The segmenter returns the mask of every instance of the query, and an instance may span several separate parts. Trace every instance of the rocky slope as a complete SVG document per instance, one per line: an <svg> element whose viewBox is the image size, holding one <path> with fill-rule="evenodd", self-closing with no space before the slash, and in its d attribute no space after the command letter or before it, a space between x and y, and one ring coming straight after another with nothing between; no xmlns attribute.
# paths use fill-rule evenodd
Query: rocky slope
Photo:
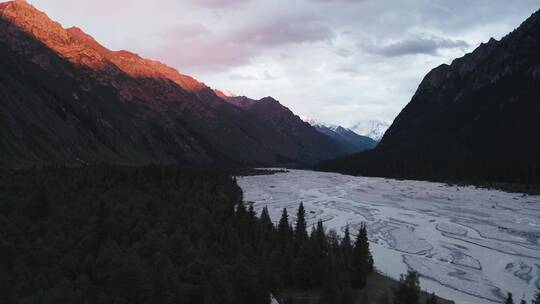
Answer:
<svg viewBox="0 0 540 304"><path fill-rule="evenodd" d="M376 149L351 157L326 163L321 168L359 174L415 178L464 180L521 183L539 183L540 173L540 55L540 12L536 12L518 28L499 41L492 39L469 54L453 61L451 65L441 65L427 74L412 99L395 120Z"/></svg>
<svg viewBox="0 0 540 304"><path fill-rule="evenodd" d="M261 117L227 102L206 85L161 63L143 58L131 52L109 50L78 28L65 29L29 4L22 0L0 3L0 167L18 167L62 162L72 164L106 161L131 164L152 163L223 163L241 165L299 165L312 163L339 155L339 151L323 138L295 136L294 141L281 129L275 129L272 124L261 123Z"/></svg>

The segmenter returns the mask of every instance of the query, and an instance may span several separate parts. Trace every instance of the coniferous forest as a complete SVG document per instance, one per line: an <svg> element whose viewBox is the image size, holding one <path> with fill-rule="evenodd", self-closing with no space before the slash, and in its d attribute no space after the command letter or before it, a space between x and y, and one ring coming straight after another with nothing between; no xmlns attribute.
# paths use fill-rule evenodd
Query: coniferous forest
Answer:
<svg viewBox="0 0 540 304"><path fill-rule="evenodd" d="M354 303L353 290L362 288L366 283L366 275L374 269L365 226L357 233L345 232L341 239L335 231L326 232L321 221L314 228L308 227L302 205L297 211L297 220L292 222L285 209L277 227L273 224L265 208L259 217L251 207L242 203L242 192L229 172L210 170L195 170L155 166L135 168L101 165L78 169L54 168L35 170L1 171L0 179L0 303L266 303L270 303L270 294L279 295L284 288L321 289L320 303Z"/></svg>

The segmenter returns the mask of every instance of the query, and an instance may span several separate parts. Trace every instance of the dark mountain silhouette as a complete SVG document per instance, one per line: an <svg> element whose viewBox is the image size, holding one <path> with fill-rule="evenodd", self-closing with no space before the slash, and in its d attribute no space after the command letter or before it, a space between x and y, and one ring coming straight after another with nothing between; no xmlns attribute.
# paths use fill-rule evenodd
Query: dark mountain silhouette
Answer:
<svg viewBox="0 0 540 304"><path fill-rule="evenodd" d="M540 173L540 12L536 12L517 29L499 41L492 39L464 57L454 60L451 65L441 65L427 74L412 99L395 120L376 149L349 157L323 163L319 168L355 174L425 179L501 182L539 184Z"/></svg>
<svg viewBox="0 0 540 304"><path fill-rule="evenodd" d="M0 3L0 167L19 167L57 163L75 164L105 161L124 164L157 163L193 163L251 165L303 165L338 156L340 150L324 137L311 136L317 131L307 126L304 133L298 132L291 136L284 131L287 126L274 114L271 119L264 115L231 105L204 84L161 63L145 59L129 51L110 51L78 28L66 29L24 1Z"/></svg>
<svg viewBox="0 0 540 304"><path fill-rule="evenodd" d="M331 125L327 125L314 120L308 120L307 122L311 124L316 130L325 135L333 139L341 149L345 155L348 155L371 149L372 149L376 146L378 142L373 139L369 137L360 135L350 129L341 126Z"/></svg>
<svg viewBox="0 0 540 304"><path fill-rule="evenodd" d="M376 141L368 137L359 135L351 130L339 126L332 128L325 126L314 126L319 132L325 134L330 137L334 139L345 153L346 154L352 154L367 150L372 149L377 145Z"/></svg>
<svg viewBox="0 0 540 304"><path fill-rule="evenodd" d="M226 96L223 92L217 91L217 93L230 103L248 112L260 122L275 130L290 142L299 142L303 139L309 139L313 142L326 142L327 145L335 147L341 156L346 155L373 148L376 144L374 140L357 134L347 129L340 127L332 129L318 125L313 125L304 121L287 108L282 105L272 97L266 97L259 100L255 100L244 96Z"/></svg>

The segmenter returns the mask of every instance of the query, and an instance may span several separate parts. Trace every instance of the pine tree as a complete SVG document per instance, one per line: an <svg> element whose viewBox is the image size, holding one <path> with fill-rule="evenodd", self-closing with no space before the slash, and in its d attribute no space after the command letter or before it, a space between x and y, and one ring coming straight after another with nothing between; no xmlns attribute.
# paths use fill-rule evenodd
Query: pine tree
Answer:
<svg viewBox="0 0 540 304"><path fill-rule="evenodd" d="M257 244L257 232L256 227L258 219L256 213L254 209L253 203L250 203L248 209L246 216L246 228L247 240L253 245Z"/></svg>
<svg viewBox="0 0 540 304"><path fill-rule="evenodd" d="M326 246L328 251L332 256L337 255L340 249L340 238L335 229L330 229L327 234L326 237L327 242Z"/></svg>
<svg viewBox="0 0 540 304"><path fill-rule="evenodd" d="M409 271L406 275L402 275L400 280L399 285L394 294L394 304L419 304L419 291L420 293L419 277L417 273L413 271Z"/></svg>
<svg viewBox="0 0 540 304"><path fill-rule="evenodd" d="M50 203L45 188L42 187L38 193L34 203L34 210L32 210L32 215L34 219L44 219L48 217L50 209Z"/></svg>
<svg viewBox="0 0 540 304"><path fill-rule="evenodd" d="M432 293L428 299L426 300L426 304L437 304L438 302L437 298L435 294L436 293Z"/></svg>
<svg viewBox="0 0 540 304"><path fill-rule="evenodd" d="M269 213L267 206L264 206L260 216L260 222L261 222L263 226L268 227L273 226Z"/></svg>
<svg viewBox="0 0 540 304"><path fill-rule="evenodd" d="M344 236L341 243L342 253L343 251L344 255L348 256L352 254L352 242L350 236L349 224L345 227Z"/></svg>
<svg viewBox="0 0 540 304"><path fill-rule="evenodd" d="M339 286L338 285L338 281L336 277L336 269L332 260L326 265L324 273L322 290L319 302L319 304L331 304L342 303L342 300Z"/></svg>
<svg viewBox="0 0 540 304"><path fill-rule="evenodd" d="M347 286L352 286L351 269L352 261L353 247L350 235L349 225L347 225L344 232L344 236L340 244L340 255L342 262L343 267L342 276L343 283Z"/></svg>
<svg viewBox="0 0 540 304"><path fill-rule="evenodd" d="M309 245L308 260L309 265L312 275L311 281L314 287L318 287L322 286L323 274L324 274L326 258L328 255L327 247L328 247L326 235L321 221L320 220L316 227L314 226L312 227L310 236L309 240L307 244Z"/></svg>
<svg viewBox="0 0 540 304"><path fill-rule="evenodd" d="M297 213L296 224L294 231L294 235L295 247L297 251L304 244L308 238L306 222L305 217L305 210L303 204L304 203L300 203Z"/></svg>
<svg viewBox="0 0 540 304"><path fill-rule="evenodd" d="M384 291L381 295L378 303L383 304L391 304L390 296L388 291Z"/></svg>
<svg viewBox="0 0 540 304"><path fill-rule="evenodd" d="M251 233L249 225L249 217L248 212L244 203L240 203L237 205L236 214L236 222L240 238L242 242L247 241L249 233L250 234Z"/></svg>
<svg viewBox="0 0 540 304"><path fill-rule="evenodd" d="M243 221L246 217L247 215L247 211L244 203L239 203L238 205L237 203L236 216L241 220L239 221Z"/></svg>
<svg viewBox="0 0 540 304"><path fill-rule="evenodd" d="M369 244L367 236L367 230L365 224L362 224L360 228L358 233L353 251L352 264L352 284L354 288L361 288L365 287L367 274L373 270L373 260L369 248Z"/></svg>
<svg viewBox="0 0 540 304"><path fill-rule="evenodd" d="M274 226L272 221L269 215L268 208L265 206L262 211L259 219L263 237L264 240L268 242L272 241L272 237L274 229Z"/></svg>
<svg viewBox="0 0 540 304"><path fill-rule="evenodd" d="M286 247L289 242L291 235L291 228L289 224L287 209L285 208L284 207L283 212L278 225L278 235L280 244L282 249Z"/></svg>
<svg viewBox="0 0 540 304"><path fill-rule="evenodd" d="M504 303L507 304L514 304L513 297L512 293L510 292L508 292L507 297Z"/></svg>
<svg viewBox="0 0 540 304"><path fill-rule="evenodd" d="M306 289L308 288L315 287L314 281L317 279L313 273L314 271L314 265L310 255L311 255L312 251L310 247L310 244L306 242L300 248L298 253L294 259L292 264L291 271L292 276L293 280L293 285L302 289Z"/></svg>
<svg viewBox="0 0 540 304"><path fill-rule="evenodd" d="M319 220L313 234L312 238L315 244L318 251L318 255L320 259L321 258L325 257L328 252L328 247L326 235L323 224L321 220Z"/></svg>
<svg viewBox="0 0 540 304"><path fill-rule="evenodd" d="M250 219L255 219L256 217L256 211L255 213L253 203L250 203L249 205L248 212Z"/></svg>
<svg viewBox="0 0 540 304"><path fill-rule="evenodd" d="M540 304L540 290L538 290L535 295L534 299L532 300L532 304Z"/></svg>

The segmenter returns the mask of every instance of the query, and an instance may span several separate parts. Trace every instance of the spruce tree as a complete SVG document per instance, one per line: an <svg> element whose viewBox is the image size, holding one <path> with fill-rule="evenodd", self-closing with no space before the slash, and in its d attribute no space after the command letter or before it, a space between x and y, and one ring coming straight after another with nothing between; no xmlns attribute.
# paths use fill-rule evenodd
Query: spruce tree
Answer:
<svg viewBox="0 0 540 304"><path fill-rule="evenodd" d="M311 271L313 277L311 280L313 285L317 287L322 286L322 281L325 268L326 259L328 255L327 246L328 248L327 240L321 220L316 227L314 225L312 228L310 238L308 242L309 246L309 253L308 259Z"/></svg>
<svg viewBox="0 0 540 304"><path fill-rule="evenodd" d="M394 304L419 304L419 294L420 290L419 279L419 275L413 271L409 271L406 275L402 275L400 280L399 285L394 294Z"/></svg>
<svg viewBox="0 0 540 304"><path fill-rule="evenodd" d="M260 222L266 227L270 227L271 224L273 226L271 219L269 215L269 212L267 206L264 206L260 216Z"/></svg>
<svg viewBox="0 0 540 304"><path fill-rule="evenodd" d="M300 248L298 253L294 259L292 264L291 271L294 286L299 288L304 289L315 287L314 281L317 279L314 274L314 265L310 255L311 255L312 251L310 247L310 244L306 242Z"/></svg>
<svg viewBox="0 0 540 304"><path fill-rule="evenodd" d="M294 231L294 237L295 245L297 249L301 247L305 242L308 238L307 230L307 226L305 218L305 210L303 204L304 203L300 203L297 213L296 221L296 225Z"/></svg>
<svg viewBox="0 0 540 304"><path fill-rule="evenodd" d="M328 252L328 247L326 235L323 224L321 220L317 221L317 225L313 234L313 240L316 245L316 247L318 251L318 255L320 258L325 257Z"/></svg>
<svg viewBox="0 0 540 304"><path fill-rule="evenodd" d="M532 299L532 304L540 304L540 290L538 290L535 295L533 301Z"/></svg>
<svg viewBox="0 0 540 304"><path fill-rule="evenodd" d="M280 244L282 249L286 247L286 246L289 242L291 234L291 228L289 224L287 209L285 208L284 207L282 214L282 215L278 224L278 235Z"/></svg>
<svg viewBox="0 0 540 304"><path fill-rule="evenodd" d="M360 228L358 233L353 251L352 264L352 284L354 288L363 288L366 283L367 274L373 270L373 260L369 248L369 244L367 236L367 230L365 224L362 224Z"/></svg>
<svg viewBox="0 0 540 304"><path fill-rule="evenodd" d="M250 203L249 206L248 210L248 214L250 218L251 219L255 219L256 217L256 211L255 213L253 203Z"/></svg>
<svg viewBox="0 0 540 304"><path fill-rule="evenodd" d="M351 270L350 272L352 261L353 247L350 236L349 226L347 225L344 232L344 236L340 244L340 254L344 268L343 275L343 279L349 287L352 285L351 278Z"/></svg>
<svg viewBox="0 0 540 304"><path fill-rule="evenodd" d="M326 243L327 249L330 254L334 256L335 254L336 256L339 251L340 247L340 238L336 230L334 229L330 229L327 234L326 237L327 242Z"/></svg>
<svg viewBox="0 0 540 304"><path fill-rule="evenodd" d="M508 292L507 295L507 297L504 303L507 304L514 304L513 297L512 293L510 292Z"/></svg>
<svg viewBox="0 0 540 304"><path fill-rule="evenodd" d="M436 293L432 293L428 299L426 300L426 304L437 304L438 302L437 298L435 294Z"/></svg>
<svg viewBox="0 0 540 304"><path fill-rule="evenodd" d="M272 235L274 230L274 226L272 221L269 215L268 208L265 206L262 211L260 217L259 221L261 225L262 233L264 240L269 241L273 240L272 239Z"/></svg>
<svg viewBox="0 0 540 304"><path fill-rule="evenodd" d="M341 293L336 274L336 269L335 265L333 261L329 261L326 266L324 272L323 280L323 284L321 294L319 301L319 304L333 304L342 303Z"/></svg>
<svg viewBox="0 0 540 304"><path fill-rule="evenodd" d="M47 218L49 213L50 207L50 203L45 188L42 187L39 192L36 198L34 203L34 207L33 214L31 214L34 219L43 219Z"/></svg>
<svg viewBox="0 0 540 304"><path fill-rule="evenodd" d="M344 255L349 256L351 253L352 255L352 242L350 236L350 234L349 225L346 225L344 233L344 236L341 243L342 253L343 251Z"/></svg>

